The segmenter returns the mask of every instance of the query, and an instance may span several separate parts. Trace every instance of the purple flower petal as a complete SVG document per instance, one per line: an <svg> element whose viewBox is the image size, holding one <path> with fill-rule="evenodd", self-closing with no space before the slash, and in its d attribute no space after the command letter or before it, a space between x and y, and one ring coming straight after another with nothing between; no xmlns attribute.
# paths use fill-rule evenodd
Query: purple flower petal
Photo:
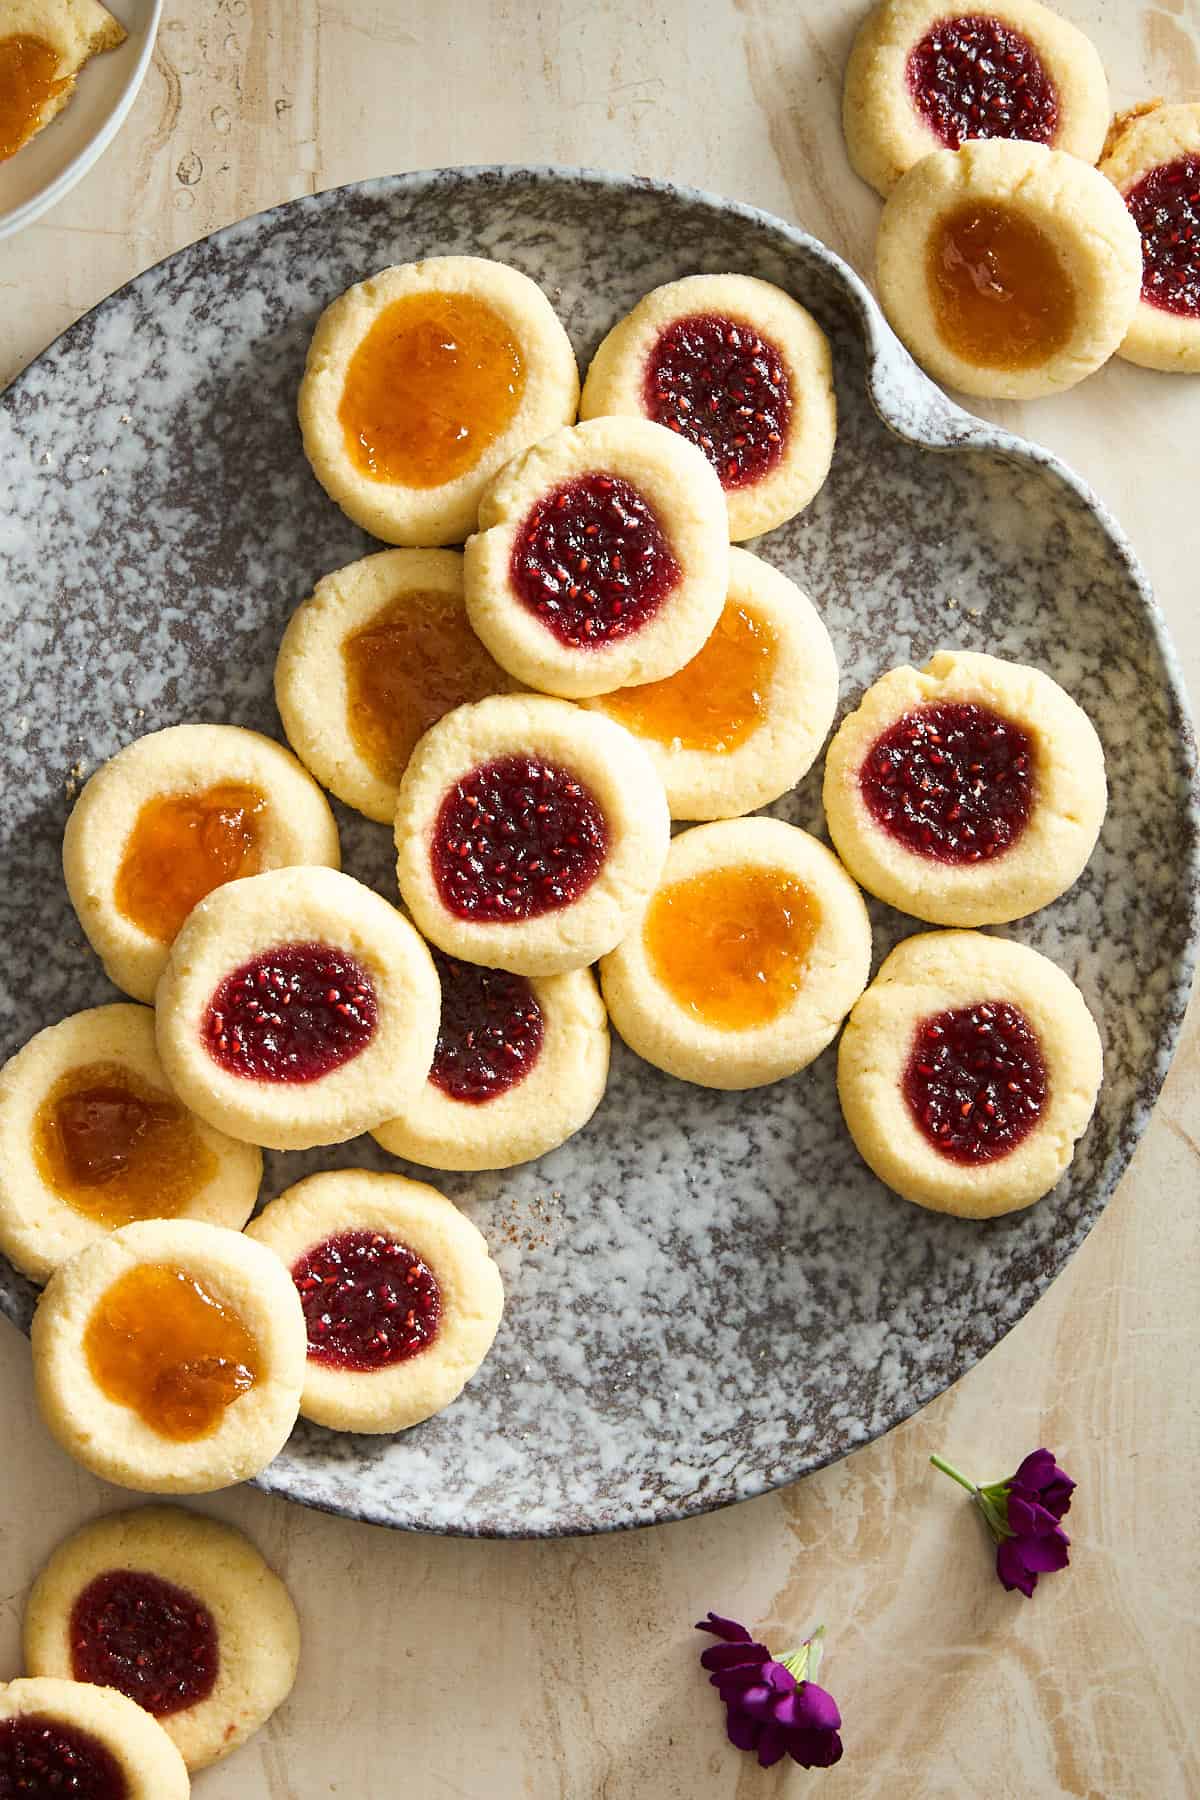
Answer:
<svg viewBox="0 0 1200 1800"><path fill-rule="evenodd" d="M775 1712L778 1697L773 1690L764 1685L757 1685L745 1690L738 1698L736 1702L738 1709L751 1718L764 1725L776 1723Z"/></svg>
<svg viewBox="0 0 1200 1800"><path fill-rule="evenodd" d="M1014 1490L1008 1497L1007 1520L1010 1531L1016 1536L1030 1537L1052 1534L1058 1530L1057 1519L1034 1499L1028 1498Z"/></svg>
<svg viewBox="0 0 1200 1800"><path fill-rule="evenodd" d="M1035 1491L1040 1504L1060 1520L1069 1509L1076 1483L1058 1466L1052 1453L1048 1449L1041 1448L1031 1453L1024 1459L1013 1477L1013 1482Z"/></svg>
<svg viewBox="0 0 1200 1800"><path fill-rule="evenodd" d="M759 1765L764 1768L772 1767L787 1753L788 1747L787 1734L781 1729L772 1725L762 1727L757 1746Z"/></svg>
<svg viewBox="0 0 1200 1800"><path fill-rule="evenodd" d="M780 1662L770 1660L762 1667L762 1678L779 1696L793 1692L797 1686L796 1679L789 1669Z"/></svg>
<svg viewBox="0 0 1200 1800"><path fill-rule="evenodd" d="M726 1719L726 1726L728 1739L738 1750L750 1751L756 1748L762 1726L730 1707Z"/></svg>
<svg viewBox="0 0 1200 1800"><path fill-rule="evenodd" d="M1019 1547L1020 1539L1005 1539L997 1546L996 1561L997 1573L1004 1587L1010 1591L1018 1589L1027 1597L1032 1597L1037 1578L1026 1569Z"/></svg>
<svg viewBox="0 0 1200 1800"><path fill-rule="evenodd" d="M1040 1536L1032 1538L1019 1537L1011 1541L1017 1545L1022 1562L1027 1569L1035 1573L1055 1572L1069 1566L1068 1544L1070 1540L1060 1531L1054 1536Z"/></svg>
<svg viewBox="0 0 1200 1800"><path fill-rule="evenodd" d="M728 1705L736 1703L738 1696L749 1687L759 1685L762 1678L762 1665L757 1663L749 1663L733 1669L718 1671L710 1676L710 1683L720 1691L721 1697Z"/></svg>
<svg viewBox="0 0 1200 1800"><path fill-rule="evenodd" d="M833 1766L841 1759L843 1752L842 1740L836 1731L799 1730L788 1733L787 1750L794 1761L806 1768L821 1768Z"/></svg>
<svg viewBox="0 0 1200 1800"><path fill-rule="evenodd" d="M840 1712L832 1696L814 1682L805 1682L798 1688L796 1696L797 1715L790 1723L799 1728L817 1730L836 1731L842 1722Z"/></svg>
<svg viewBox="0 0 1200 1800"><path fill-rule="evenodd" d="M723 1643L707 1647L701 1654L700 1661L703 1668L710 1670L723 1670L750 1665L759 1666L769 1661L769 1653L764 1645L752 1643Z"/></svg>
<svg viewBox="0 0 1200 1800"><path fill-rule="evenodd" d="M751 1635L745 1626L735 1621L726 1619L710 1611L706 1616L705 1621L697 1622L695 1629L707 1632L722 1638L729 1642L751 1642Z"/></svg>

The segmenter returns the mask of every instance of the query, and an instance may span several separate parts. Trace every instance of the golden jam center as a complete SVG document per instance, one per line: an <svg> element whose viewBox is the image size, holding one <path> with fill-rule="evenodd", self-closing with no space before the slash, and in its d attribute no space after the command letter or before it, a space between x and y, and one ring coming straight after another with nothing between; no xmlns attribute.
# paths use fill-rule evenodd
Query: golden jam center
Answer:
<svg viewBox="0 0 1200 1800"><path fill-rule="evenodd" d="M506 688L506 678L471 629L460 601L442 591L409 591L378 613L365 628L343 640L342 651L346 677L347 721L353 743L373 772L384 782L398 783L418 738L448 711Z"/></svg>
<svg viewBox="0 0 1200 1800"><path fill-rule="evenodd" d="M150 1086L122 1064L98 1062L69 1069L52 1085L39 1106L33 1124L33 1150L38 1171L48 1186L75 1211L106 1226L115 1227L135 1220L176 1215L213 1178L218 1164L189 1115L167 1091Z"/></svg>
<svg viewBox="0 0 1200 1800"><path fill-rule="evenodd" d="M1064 348L1074 331L1077 309L1074 290L1051 240L1043 230L1009 206L966 201L936 221L927 247L927 276L932 307L943 342L963 360L984 367L1018 370L1040 366Z"/></svg>
<svg viewBox="0 0 1200 1800"><path fill-rule="evenodd" d="M221 783L197 793L178 792L152 796L140 809L117 872L114 897L118 911L148 935L167 944L172 941L192 908L215 888L232 879L261 872L261 842L267 805L266 797L250 785Z"/></svg>
<svg viewBox="0 0 1200 1800"><path fill-rule="evenodd" d="M0 38L0 161L11 157L36 132L45 104L62 92L68 81L58 77L60 54L54 46L34 35L17 34Z"/></svg>
<svg viewBox="0 0 1200 1800"><path fill-rule="evenodd" d="M606 695L599 703L603 710L634 734L670 746L724 755L740 747L761 725L766 715L768 693L777 658L778 640L770 624L747 605L728 601L716 627L700 652L678 672L666 679Z"/></svg>
<svg viewBox="0 0 1200 1800"><path fill-rule="evenodd" d="M258 1344L234 1310L221 1302L192 1274L164 1263L135 1266L107 1288L92 1311L84 1335L84 1349L92 1377L108 1398L133 1410L151 1429L174 1441L193 1441L214 1432L230 1406L253 1387L261 1372Z"/></svg>
<svg viewBox="0 0 1200 1800"><path fill-rule="evenodd" d="M652 971L675 1000L704 1023L725 1030L745 1030L767 1024L787 1010L803 987L806 967L821 916L816 898L807 886L785 870L750 864L715 868L661 888L649 906L644 925L644 939Z"/></svg>
<svg viewBox="0 0 1200 1800"><path fill-rule="evenodd" d="M339 409L347 450L355 466L368 477L420 489L438 487L461 476L511 424L524 393L525 371L521 350L506 321L488 304L466 293L418 292L393 301L380 313L351 356Z"/></svg>

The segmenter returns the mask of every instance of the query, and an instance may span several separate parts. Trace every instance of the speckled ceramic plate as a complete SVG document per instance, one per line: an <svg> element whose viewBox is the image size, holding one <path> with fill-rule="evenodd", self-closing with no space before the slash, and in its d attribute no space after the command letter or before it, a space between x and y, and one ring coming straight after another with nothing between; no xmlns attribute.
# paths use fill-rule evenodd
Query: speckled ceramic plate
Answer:
<svg viewBox="0 0 1200 1800"><path fill-rule="evenodd" d="M544 284L585 362L602 332L650 286L693 271L735 269L781 283L818 314L834 340L841 426L830 481L808 512L757 546L809 590L828 622L841 662L844 707L887 667L947 646L987 650L1046 668L1087 707L1106 745L1113 801L1096 855L1075 889L1012 933L1061 961L1082 987L1104 1033L1107 1073L1097 1115L1067 1178L1036 1208L983 1226L927 1214L891 1196L862 1167L839 1120L832 1050L801 1076L749 1095L704 1092L656 1074L617 1045L609 1093L588 1130L537 1165L495 1176L433 1177L486 1231L503 1269L509 1303L493 1355L457 1405L398 1439L352 1438L301 1425L261 1485L305 1503L397 1526L511 1536L582 1532L678 1518L786 1483L887 1429L955 1380L1023 1316L1092 1226L1134 1148L1164 1074L1188 993L1196 919L1191 740L1178 675L1157 613L1122 534L1078 480L1047 455L966 417L915 370L854 274L802 232L747 208L642 181L569 171L475 170L398 177L294 202L190 247L135 281L69 330L0 400L0 547L4 566L0 814L1 1052L70 1011L115 997L82 941L60 880L60 843L76 766L90 769L135 735L185 719L226 720L279 733L270 691L273 657L285 619L322 573L375 547L323 496L301 455L293 401L316 315L341 288L382 265L440 252L475 252L508 260ZM342 813L346 867L393 894L389 832ZM311 1155L268 1155L267 1196L315 1168L386 1163L366 1140ZM820 831L818 767L777 812ZM36 1294L5 1267L0 1305L24 1327ZM877 958L915 922L874 906Z"/></svg>

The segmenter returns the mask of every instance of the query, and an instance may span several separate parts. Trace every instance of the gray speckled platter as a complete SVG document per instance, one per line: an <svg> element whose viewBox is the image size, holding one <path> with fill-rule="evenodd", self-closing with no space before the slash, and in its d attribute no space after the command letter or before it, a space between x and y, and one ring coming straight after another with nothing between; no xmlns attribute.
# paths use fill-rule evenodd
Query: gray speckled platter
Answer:
<svg viewBox="0 0 1200 1800"><path fill-rule="evenodd" d="M841 662L843 707L888 666L947 647L980 648L1046 668L1088 708L1108 752L1113 802L1096 855L1076 888L1012 933L1057 958L1081 985L1103 1031L1108 1072L1096 1117L1066 1180L1033 1210L981 1226L930 1215L891 1197L860 1164L839 1119L832 1050L801 1076L749 1095L706 1093L654 1073L617 1045L608 1095L587 1131L533 1167L489 1177L433 1177L488 1233L507 1282L508 1309L491 1359L454 1408L398 1439L352 1438L301 1425L261 1485L302 1502L397 1526L511 1536L582 1532L678 1518L790 1481L891 1426L960 1376L1028 1310L1092 1226L1129 1157L1162 1081L1187 996L1196 928L1192 742L1178 676L1157 612L1121 533L1079 481L1047 455L963 415L912 366L857 278L811 238L753 210L661 185L582 172L510 169L408 175L303 199L224 231L143 275L65 333L0 399L0 553L3 557L0 1055L68 1012L115 997L82 941L62 887L59 856L72 767L91 769L134 735L185 719L232 721L278 734L270 672L282 624L319 575L374 547L320 492L301 454L293 402L313 321L335 293L377 267L438 252L475 252L515 263L547 288L585 362L603 330L650 286L692 271L736 269L780 283L816 312L834 339L841 424L831 479L808 512L757 546L809 590L828 622ZM393 895L388 831L341 814L347 868ZM386 1162L366 1139L322 1153L268 1156L267 1196L314 1168ZM819 766L777 812L820 831ZM27 1326L35 1290L4 1266L0 1306ZM875 905L877 959L915 923Z"/></svg>

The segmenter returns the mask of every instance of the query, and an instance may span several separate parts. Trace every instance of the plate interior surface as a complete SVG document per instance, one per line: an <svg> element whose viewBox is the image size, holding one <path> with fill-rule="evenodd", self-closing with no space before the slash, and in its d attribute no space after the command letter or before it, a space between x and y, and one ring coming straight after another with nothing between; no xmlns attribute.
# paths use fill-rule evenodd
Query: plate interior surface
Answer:
<svg viewBox="0 0 1200 1800"><path fill-rule="evenodd" d="M302 457L293 401L317 314L342 288L380 267L436 252L470 252L510 261L545 286L585 363L602 333L649 287L689 272L734 269L778 282L814 311L833 338L841 425L831 477L810 509L754 546L808 590L829 624L841 666L843 711L885 669L947 647L985 650L1045 668L1085 705L1104 740L1112 803L1094 860L1067 896L1009 932L1057 959L1079 983L1102 1028L1107 1074L1095 1120L1066 1179L1032 1210L982 1225L927 1214L890 1195L861 1165L839 1118L832 1050L798 1077L747 1095L707 1093L657 1074L616 1044L609 1093L588 1129L536 1165L495 1175L428 1177L468 1209L496 1250L508 1304L493 1356L450 1411L399 1438L352 1438L301 1424L262 1484L293 1499L394 1525L475 1534L540 1535L637 1525L697 1512L793 1479L889 1427L960 1376L1030 1308L1098 1216L1145 1123L1186 1001L1194 923L1188 725L1161 628L1119 535L1072 477L1002 434L965 422L916 371L844 268L810 239L750 210L643 182L564 171L448 171L343 189L248 220L154 268L78 323L0 401L2 605L0 812L1 1055L68 1012L117 997L83 942L60 879L61 833L78 778L137 735L182 720L230 721L281 735L270 692L274 653L287 616L324 572L377 547L324 497ZM264 1199L317 1168L397 1167L366 1139L320 1152L268 1156ZM395 897L388 831L339 809L346 869ZM820 764L774 812L820 833ZM918 923L873 903L877 960ZM0 1305L25 1326L35 1290L4 1265Z"/></svg>

